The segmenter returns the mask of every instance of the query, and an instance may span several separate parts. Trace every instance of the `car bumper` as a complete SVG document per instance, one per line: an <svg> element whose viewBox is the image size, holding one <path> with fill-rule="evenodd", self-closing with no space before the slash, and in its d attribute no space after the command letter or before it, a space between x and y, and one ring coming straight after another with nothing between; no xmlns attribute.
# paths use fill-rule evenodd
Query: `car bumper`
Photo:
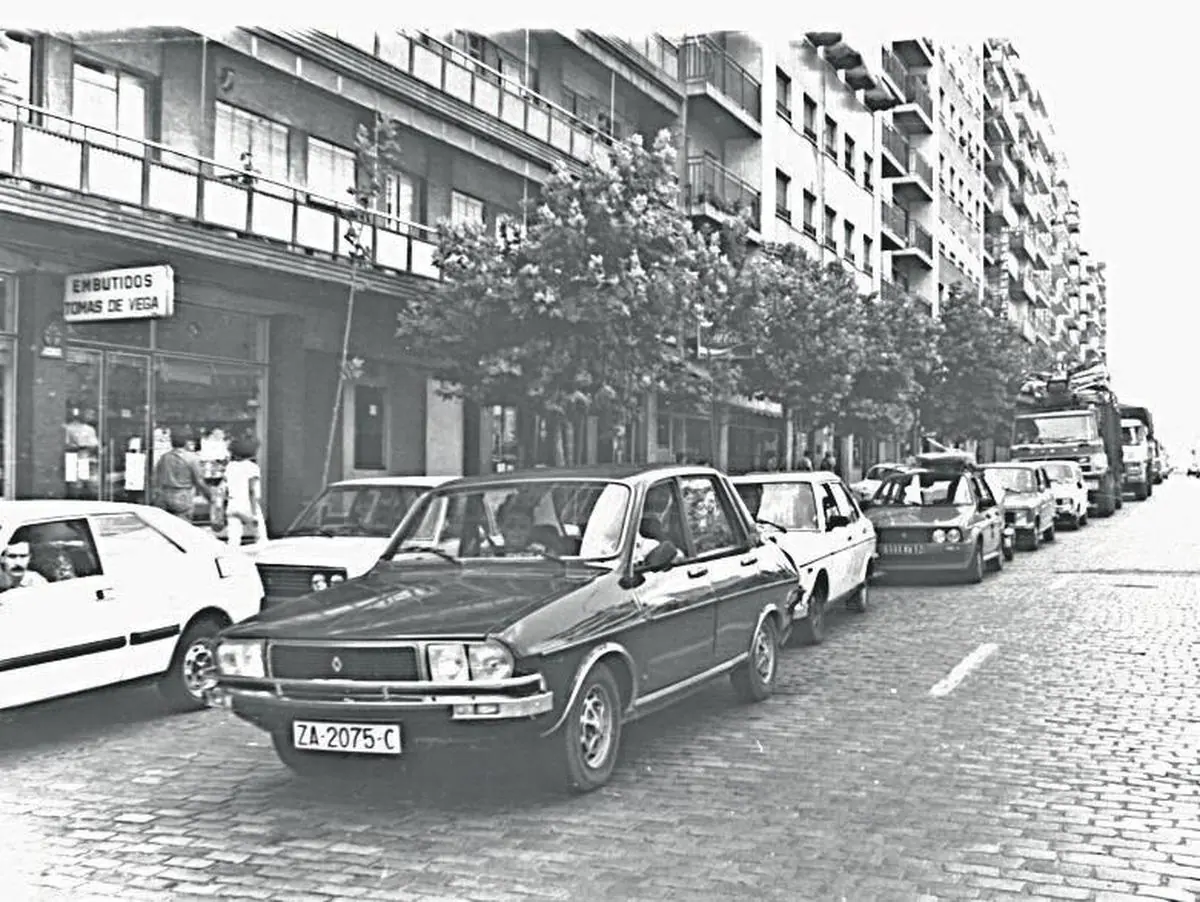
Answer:
<svg viewBox="0 0 1200 902"><path fill-rule="evenodd" d="M942 544L924 544L917 546L919 550L912 553L886 553L880 549L875 566L875 572L879 574L913 572L947 572L965 569L970 563L975 549L974 543L957 543L952 545Z"/></svg>

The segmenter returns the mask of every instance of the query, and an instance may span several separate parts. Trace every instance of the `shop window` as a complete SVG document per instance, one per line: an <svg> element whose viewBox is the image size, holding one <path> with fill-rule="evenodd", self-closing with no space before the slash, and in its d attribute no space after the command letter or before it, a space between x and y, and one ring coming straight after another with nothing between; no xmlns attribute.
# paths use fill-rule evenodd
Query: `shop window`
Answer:
<svg viewBox="0 0 1200 902"><path fill-rule="evenodd" d="M261 360L261 346L259 336L259 317L249 314L181 303L177 303L175 316L157 321L156 346L161 350L250 361Z"/></svg>
<svg viewBox="0 0 1200 902"><path fill-rule="evenodd" d="M249 170L271 179L286 182L289 176L288 159L288 128L284 125L227 104L217 101L215 107L214 159L234 173Z"/></svg>
<svg viewBox="0 0 1200 902"><path fill-rule="evenodd" d="M3 103L1 98L12 98L27 104L33 103L33 44L22 36L7 33L0 36L0 117L27 119L27 114Z"/></svg>
<svg viewBox="0 0 1200 902"><path fill-rule="evenodd" d="M452 194L451 215L452 225L473 224L483 225L484 221L484 202L479 199L454 190Z"/></svg>
<svg viewBox="0 0 1200 902"><path fill-rule="evenodd" d="M73 67L72 104L73 116L86 126L94 126L96 130L85 128L84 138L92 143L116 148L128 153L142 155L146 147L141 141L147 138L148 104L148 80L131 73L82 60L76 60Z"/></svg>
<svg viewBox="0 0 1200 902"><path fill-rule="evenodd" d="M385 391L381 387L359 384L354 387L353 465L355 470L386 470L386 436Z"/></svg>
<svg viewBox="0 0 1200 902"><path fill-rule="evenodd" d="M506 472L517 468L519 464L518 412L516 407L508 406L492 406L491 411L491 472Z"/></svg>
<svg viewBox="0 0 1200 902"><path fill-rule="evenodd" d="M64 324L67 342L85 342L100 343L137 348L150 348L150 322L133 320L121 321L85 323L70 323Z"/></svg>
<svg viewBox="0 0 1200 902"><path fill-rule="evenodd" d="M352 151L318 139L310 137L308 141L307 174L306 184L311 191L326 199L347 204L354 202L353 192L356 188L356 156Z"/></svg>

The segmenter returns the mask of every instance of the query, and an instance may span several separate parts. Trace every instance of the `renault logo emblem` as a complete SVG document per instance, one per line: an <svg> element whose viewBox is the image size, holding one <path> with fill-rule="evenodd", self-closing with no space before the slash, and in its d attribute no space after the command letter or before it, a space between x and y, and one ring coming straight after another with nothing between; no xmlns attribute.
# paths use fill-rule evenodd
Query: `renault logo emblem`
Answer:
<svg viewBox="0 0 1200 902"><path fill-rule="evenodd" d="M331 667L334 673L340 673L343 668L343 663L340 657L334 656L331 662Z"/></svg>

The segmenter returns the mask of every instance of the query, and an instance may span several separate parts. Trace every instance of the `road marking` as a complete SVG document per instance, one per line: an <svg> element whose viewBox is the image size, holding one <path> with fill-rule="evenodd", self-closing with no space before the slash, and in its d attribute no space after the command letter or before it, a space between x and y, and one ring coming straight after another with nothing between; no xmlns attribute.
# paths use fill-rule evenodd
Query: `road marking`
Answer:
<svg viewBox="0 0 1200 902"><path fill-rule="evenodd" d="M1052 592L1064 589L1076 580L1072 574L1064 574L1051 581L1047 589Z"/></svg>
<svg viewBox="0 0 1200 902"><path fill-rule="evenodd" d="M973 670L979 666L989 657L998 650L998 645L994 643L986 643L979 646L962 660L949 674L930 689L929 695L933 697L943 697L951 693L966 677Z"/></svg>

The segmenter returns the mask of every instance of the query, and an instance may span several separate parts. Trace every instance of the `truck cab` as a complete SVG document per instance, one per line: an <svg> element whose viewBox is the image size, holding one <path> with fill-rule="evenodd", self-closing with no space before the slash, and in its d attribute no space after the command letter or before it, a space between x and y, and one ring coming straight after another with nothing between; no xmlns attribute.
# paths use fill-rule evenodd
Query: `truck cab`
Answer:
<svg viewBox="0 0 1200 902"><path fill-rule="evenodd" d="M1125 472L1125 484L1137 500L1145 500L1152 492L1152 480L1150 443L1145 424L1137 418L1122 417L1121 422L1122 444Z"/></svg>

